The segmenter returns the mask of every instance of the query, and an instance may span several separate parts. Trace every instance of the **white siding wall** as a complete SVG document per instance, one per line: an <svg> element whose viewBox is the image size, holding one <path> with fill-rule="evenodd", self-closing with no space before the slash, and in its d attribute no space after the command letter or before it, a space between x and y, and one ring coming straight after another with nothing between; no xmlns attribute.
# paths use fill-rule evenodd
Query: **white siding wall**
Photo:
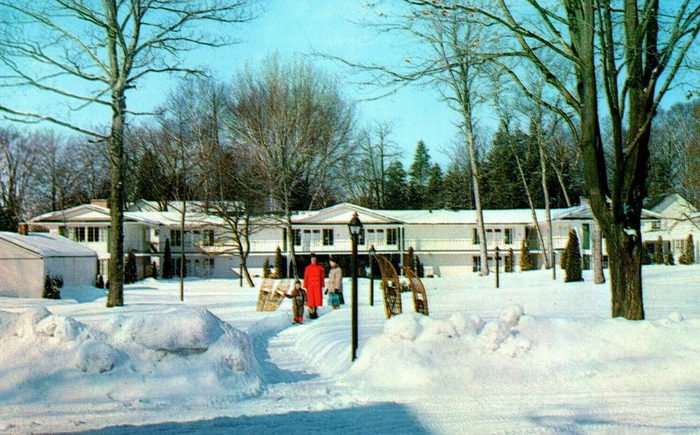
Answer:
<svg viewBox="0 0 700 435"><path fill-rule="evenodd" d="M0 241L0 295L7 296L34 298L41 297L43 291L44 277L44 268L42 259L37 255L28 252L13 245Z"/></svg>
<svg viewBox="0 0 700 435"><path fill-rule="evenodd" d="M44 260L45 264L45 274L49 274L53 277L59 275L63 277L64 286L91 286L95 284L96 270L96 257L49 257Z"/></svg>

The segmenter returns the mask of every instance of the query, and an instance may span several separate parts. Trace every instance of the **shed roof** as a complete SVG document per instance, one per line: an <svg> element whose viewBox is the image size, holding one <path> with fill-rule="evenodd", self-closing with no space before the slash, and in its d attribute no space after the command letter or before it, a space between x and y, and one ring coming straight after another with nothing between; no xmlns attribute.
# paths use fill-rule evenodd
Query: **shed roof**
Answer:
<svg viewBox="0 0 700 435"><path fill-rule="evenodd" d="M26 235L21 235L17 233L7 232L0 232L0 242L5 242L37 254L44 258L51 257L97 257L96 252L67 238L60 236L51 235L47 233L30 233Z"/></svg>

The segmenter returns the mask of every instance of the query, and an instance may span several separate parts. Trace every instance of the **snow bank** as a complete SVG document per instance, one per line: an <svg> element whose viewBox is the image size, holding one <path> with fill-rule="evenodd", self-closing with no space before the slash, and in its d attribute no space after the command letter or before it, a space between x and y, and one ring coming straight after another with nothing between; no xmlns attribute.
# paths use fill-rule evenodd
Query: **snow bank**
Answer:
<svg viewBox="0 0 700 435"><path fill-rule="evenodd" d="M381 333L371 338L361 350L358 359L345 375L345 380L370 390L432 390L438 395L440 391L461 390L526 394L549 389L591 391L639 388L651 390L656 388L675 389L694 388L692 379L700 379L700 343L698 339L700 320L684 321L680 313L671 313L665 320L636 322L618 319L584 321L560 319L538 319L524 314L523 306L513 305L501 311L495 320L487 323L474 314L455 313L446 319L427 317L413 313L396 316L387 321ZM669 364L669 355L673 355L673 364Z"/></svg>
<svg viewBox="0 0 700 435"><path fill-rule="evenodd" d="M66 399L60 389L70 389L96 382L99 376L101 385L93 393L117 401L138 401L169 398L178 401L205 400L207 395L215 393L220 397L242 397L257 393L260 388L259 368L247 335L224 322L203 308L180 308L170 309L160 314L115 315L97 330L70 317L51 314L44 306L38 306L19 314L0 311L0 337L6 350L0 358L0 365L8 372L22 373L11 387L33 389L49 388L60 401ZM57 383L49 386L41 384L42 379L48 376L55 378Z"/></svg>

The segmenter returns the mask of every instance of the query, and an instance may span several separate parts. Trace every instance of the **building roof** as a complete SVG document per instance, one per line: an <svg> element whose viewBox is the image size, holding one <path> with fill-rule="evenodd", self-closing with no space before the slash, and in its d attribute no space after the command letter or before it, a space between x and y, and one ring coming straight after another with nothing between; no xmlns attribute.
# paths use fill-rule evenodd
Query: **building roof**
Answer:
<svg viewBox="0 0 700 435"><path fill-rule="evenodd" d="M44 258L51 257L97 257L96 252L65 237L51 235L47 233L30 233L26 235L21 235L17 233L7 232L0 232L0 241L12 244L26 250L37 254Z"/></svg>
<svg viewBox="0 0 700 435"><path fill-rule="evenodd" d="M477 221L477 214L476 210L378 210L379 213L392 217L408 224L475 224ZM495 225L500 224L528 224L533 221L531 209L504 209L502 210L483 210L483 219L485 224ZM552 219L558 219L556 218L570 209L551 209L551 215ZM544 209L536 209L535 212L538 220L543 220L546 218Z"/></svg>

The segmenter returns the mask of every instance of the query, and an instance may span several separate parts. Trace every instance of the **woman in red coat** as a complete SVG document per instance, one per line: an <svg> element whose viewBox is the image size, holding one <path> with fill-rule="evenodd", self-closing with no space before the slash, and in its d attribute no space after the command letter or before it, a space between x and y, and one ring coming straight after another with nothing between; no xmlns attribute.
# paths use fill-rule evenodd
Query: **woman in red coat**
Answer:
<svg viewBox="0 0 700 435"><path fill-rule="evenodd" d="M306 304L308 308L310 320L318 317L317 312L317 307L322 305L323 297L322 291L324 286L325 274L323 267L317 263L317 259L315 254L311 254L311 263L305 268L303 285L307 292L307 299Z"/></svg>

